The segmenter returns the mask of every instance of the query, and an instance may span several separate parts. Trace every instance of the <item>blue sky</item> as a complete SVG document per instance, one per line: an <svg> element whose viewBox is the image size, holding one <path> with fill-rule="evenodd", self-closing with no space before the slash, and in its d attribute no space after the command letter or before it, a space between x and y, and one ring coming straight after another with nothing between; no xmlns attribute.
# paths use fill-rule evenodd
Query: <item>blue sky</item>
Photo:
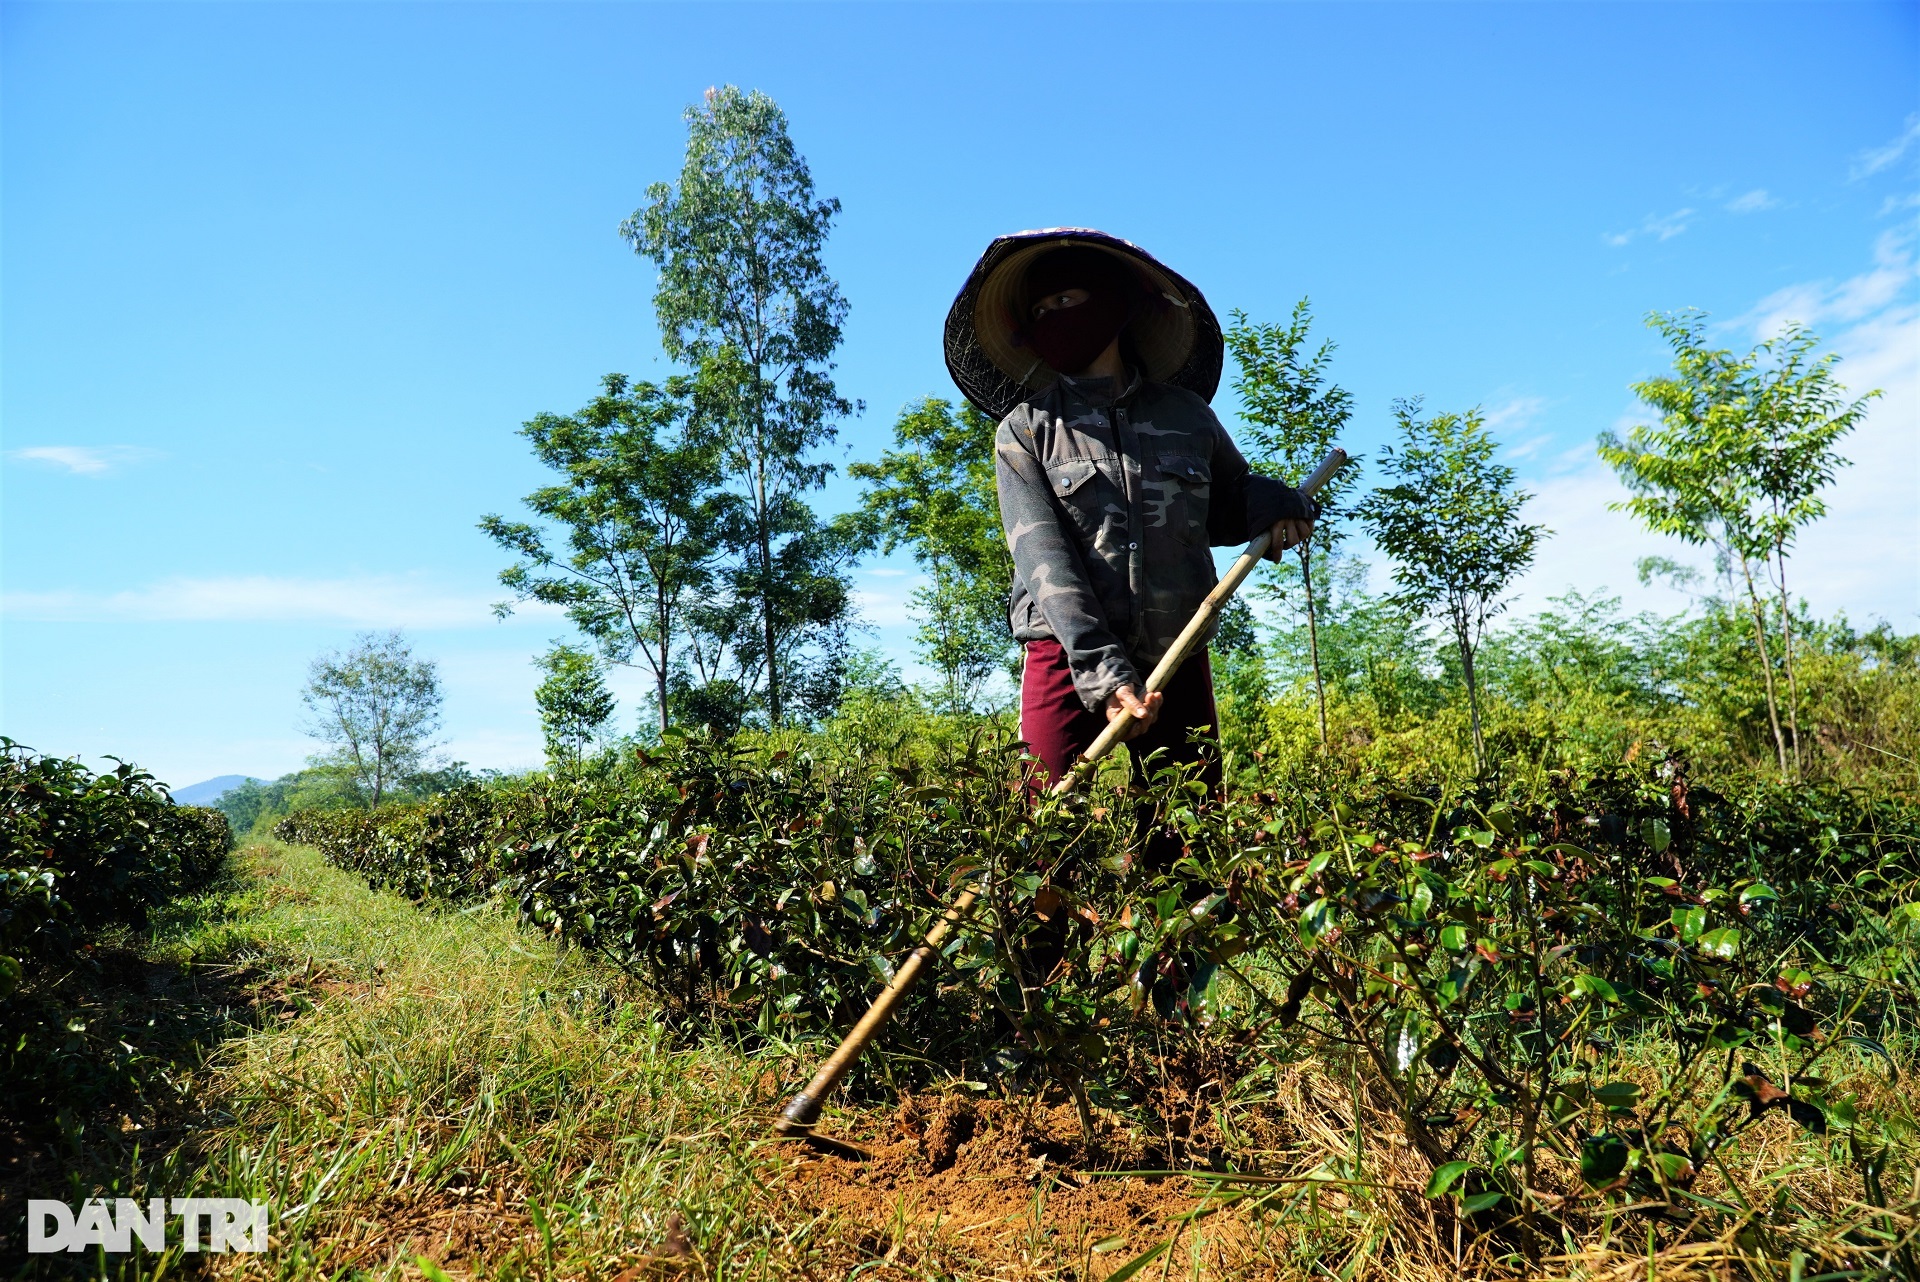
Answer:
<svg viewBox="0 0 1920 1282"><path fill-rule="evenodd" d="M521 767L539 758L530 658L566 627L550 615L491 620L502 558L473 527L543 481L514 429L534 412L577 408L606 371L662 375L649 273L615 234L650 182L674 177L685 138L679 111L713 83L762 88L781 102L821 190L845 203L828 259L852 306L838 377L866 412L844 424L837 461L874 455L907 400L952 392L939 357L940 320L972 261L995 233L1065 223L1100 226L1148 246L1228 308L1276 319L1307 294L1356 403L1351 445L1365 451L1385 440L1392 398L1423 393L1432 408L1484 407L1555 534L1521 592L1521 609L1569 587L1613 589L1637 607L1678 608L1680 598L1633 584L1633 560L1661 547L1604 507L1620 490L1592 459L1593 435L1632 418L1629 382L1664 367L1665 348L1639 322L1650 308L1705 307L1734 346L1800 318L1830 340L1850 385L1885 389L1796 571L1815 608L1920 628L1920 350L1914 236L1920 205L1920 5L1618 5L224 5L0 4L0 499L0 732L49 752L133 758L180 784L224 772L281 773L306 755L297 694L311 656L369 627L402 626L443 667L449 751L479 766ZM857 582L878 643L907 659L910 563L867 565Z"/></svg>

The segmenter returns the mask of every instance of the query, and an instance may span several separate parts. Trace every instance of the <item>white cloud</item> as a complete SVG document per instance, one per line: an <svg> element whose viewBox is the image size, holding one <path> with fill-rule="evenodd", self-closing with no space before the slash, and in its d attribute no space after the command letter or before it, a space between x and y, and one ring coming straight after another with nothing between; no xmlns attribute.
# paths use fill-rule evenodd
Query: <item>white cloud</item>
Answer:
<svg viewBox="0 0 1920 1282"><path fill-rule="evenodd" d="M1546 398L1535 396L1511 396L1484 410L1483 416L1486 427L1496 434L1517 431L1532 425L1547 404Z"/></svg>
<svg viewBox="0 0 1920 1282"><path fill-rule="evenodd" d="M1812 327L1832 322L1849 323L1861 321L1886 309L1919 276L1913 251L1914 232L1911 226L1886 230L1875 240L1873 268L1836 284L1830 281L1809 282L1788 286L1768 296L1733 324L1752 328L1762 339L1777 335L1789 321Z"/></svg>
<svg viewBox="0 0 1920 1282"><path fill-rule="evenodd" d="M1642 587L1637 581L1636 564L1643 557L1659 554L1684 563L1697 560L1705 567L1708 558L1645 531L1628 515L1608 510L1608 504L1628 497L1625 490L1607 467L1588 449L1578 470L1557 476L1524 478L1523 484L1535 495L1523 514L1526 520L1545 525L1552 533L1539 544L1535 563L1518 584L1509 612L1528 613L1545 607L1548 599L1575 588L1587 595L1618 595L1630 612L1649 609L1669 614L1685 607L1689 598L1660 584Z"/></svg>
<svg viewBox="0 0 1920 1282"><path fill-rule="evenodd" d="M1907 117L1903 131L1891 141L1879 147L1869 149L1857 155L1851 167L1850 178L1857 180L1886 169L1899 161L1911 145L1920 140L1920 112Z"/></svg>
<svg viewBox="0 0 1920 1282"><path fill-rule="evenodd" d="M1809 528L1788 568L1796 591L1824 612L1845 609L1859 621L1881 616L1907 632L1920 626L1920 306L1908 303L1890 307L1833 336L1829 346L1842 357L1837 376L1857 395L1877 388L1884 394L1872 404L1861 425L1838 448L1853 464L1841 470L1826 497L1829 516Z"/></svg>
<svg viewBox="0 0 1920 1282"><path fill-rule="evenodd" d="M6 452L8 457L19 461L43 464L64 469L72 474L91 476L103 475L118 468L160 457L161 452L143 447L124 445L87 446L47 445L24 447Z"/></svg>
<svg viewBox="0 0 1920 1282"><path fill-rule="evenodd" d="M1763 211L1778 206L1779 200L1773 197L1764 189L1755 189L1744 194L1727 203L1725 207L1730 213L1742 214Z"/></svg>
<svg viewBox="0 0 1920 1282"><path fill-rule="evenodd" d="M857 611L866 622L882 628L916 624L923 621L914 611L911 595L914 589L926 582L923 577L917 577L898 585L899 591L882 591L871 589L856 589L849 595Z"/></svg>
<svg viewBox="0 0 1920 1282"><path fill-rule="evenodd" d="M1688 229L1688 220L1698 211L1690 207L1677 210L1663 216L1648 215L1638 227L1624 232L1603 234L1602 240L1610 246L1621 247L1641 236L1652 236L1663 242L1679 235Z"/></svg>
<svg viewBox="0 0 1920 1282"><path fill-rule="evenodd" d="M1501 441L1503 454L1510 461L1536 456L1553 443L1552 435L1538 427L1538 419L1548 405L1547 399L1539 396L1513 395L1496 400L1481 411L1486 428Z"/></svg>
<svg viewBox="0 0 1920 1282"><path fill-rule="evenodd" d="M0 615L13 622L331 622L371 628L441 628L478 626L491 621L491 604L499 595L460 594L438 589L417 576L383 575L354 578L313 579L261 576L205 578L176 577L112 594L67 590L0 594ZM531 604L516 607L516 614L558 616L553 608Z"/></svg>
<svg viewBox="0 0 1920 1282"><path fill-rule="evenodd" d="M1883 217L1909 209L1920 208L1920 191L1899 196L1887 195L1877 215Z"/></svg>

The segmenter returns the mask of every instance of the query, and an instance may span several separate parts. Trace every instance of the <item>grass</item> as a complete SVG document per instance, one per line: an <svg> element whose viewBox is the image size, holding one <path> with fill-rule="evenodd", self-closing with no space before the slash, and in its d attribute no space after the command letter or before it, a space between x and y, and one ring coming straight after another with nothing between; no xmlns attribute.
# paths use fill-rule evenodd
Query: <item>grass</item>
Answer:
<svg viewBox="0 0 1920 1282"><path fill-rule="evenodd" d="M738 1110L768 1108L781 1079L724 1052L675 1050L638 1005L620 999L620 982L577 954L564 954L489 909L434 914L373 892L299 848L257 845L244 856L263 886L253 924L263 954L303 959L278 981L297 1016L230 1046L211 1072L222 1115L190 1148L197 1193L267 1200L281 1216L269 1271L288 1277L416 1269L422 1256L441 1268L503 1276L579 1276L686 1253L692 1240L729 1259L734 1277L775 1276L806 1257L805 1236L773 1235L760 1154L739 1144Z"/></svg>
<svg viewBox="0 0 1920 1282"><path fill-rule="evenodd" d="M1274 1182L1089 1175L1070 1108L1033 1101L920 1097L893 1113L847 1110L829 1118L830 1128L875 1149L870 1164L815 1158L795 1146L761 1143L768 1119L811 1070L818 1048L748 1054L667 1031L618 975L521 928L493 906L433 912L377 892L301 847L251 843L217 890L177 906L144 944L145 962L171 975L204 976L215 1005L186 1040L154 1049L182 1089L151 1095L139 1117L62 1151L74 1197L90 1189L263 1199L274 1209L273 1249L261 1256L37 1257L38 1272L158 1278L187 1270L253 1278L572 1278L1105 1278L1151 1252L1136 1279L1318 1277L1415 1282L1510 1272L1493 1246L1458 1238L1421 1192L1426 1166L1392 1139L1396 1127L1334 1061L1300 1060L1212 1100L1196 1069L1193 1141L1215 1136ZM1824 1146L1780 1126L1753 1167L1794 1176L1744 1195L1786 1196L1834 1237L1915 1234L1912 1160L1903 1161L1890 1215L1862 1205ZM1546 1272L1589 1278L1719 1278L1736 1271L1741 1244L1617 1216L1561 1250ZM1144 1151L1117 1119L1104 1118L1109 1165Z"/></svg>

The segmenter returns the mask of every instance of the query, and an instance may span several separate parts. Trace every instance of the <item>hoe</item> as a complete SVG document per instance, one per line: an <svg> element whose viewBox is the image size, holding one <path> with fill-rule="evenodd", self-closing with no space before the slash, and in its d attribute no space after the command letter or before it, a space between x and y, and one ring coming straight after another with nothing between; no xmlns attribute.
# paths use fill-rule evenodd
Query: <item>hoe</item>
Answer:
<svg viewBox="0 0 1920 1282"><path fill-rule="evenodd" d="M952 930L969 916L983 888L977 885L967 888L934 924L922 943L903 960L888 984L807 1085L785 1108L773 1125L777 1137L805 1139L821 1147L863 1157L856 1148L815 1135L813 1130L825 1101L941 948ZM1209 594L1145 682L1145 693L1163 691L1206 630L1270 548L1270 532L1262 532L1250 543ZM1051 789L1056 796L1069 793L1091 776L1098 762L1122 739L1134 716L1123 710ZM1309 499L1349 462L1345 450L1333 449L1298 488Z"/></svg>

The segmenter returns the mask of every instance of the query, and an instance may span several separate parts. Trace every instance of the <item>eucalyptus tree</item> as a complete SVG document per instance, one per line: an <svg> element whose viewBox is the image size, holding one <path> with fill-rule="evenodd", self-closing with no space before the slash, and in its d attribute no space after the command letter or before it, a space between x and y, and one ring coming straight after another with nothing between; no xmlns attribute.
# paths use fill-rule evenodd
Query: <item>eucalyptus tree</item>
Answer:
<svg viewBox="0 0 1920 1282"><path fill-rule="evenodd" d="M994 455L995 423L968 404L957 410L946 400L928 397L903 409L894 426L893 445L878 461L852 463L848 474L866 483L859 509L847 519L853 538L862 549L889 553L906 546L932 582L916 590L912 599L921 623L916 638L925 659L942 674L946 703L954 712L975 708L981 685L1015 658L1006 612L1013 568L999 518Z"/></svg>
<svg viewBox="0 0 1920 1282"><path fill-rule="evenodd" d="M1674 373L1635 383L1631 388L1660 419L1634 426L1624 440L1611 431L1599 435L1598 453L1618 474L1633 496L1611 507L1629 512L1651 531L1715 550L1717 565L1743 588L1778 766L1783 775L1798 765L1797 676L1794 672L1791 611L1786 575L1788 557L1800 530L1826 512L1821 493L1844 462L1834 447L1859 422L1877 391L1849 402L1833 375L1834 355L1813 358L1818 338L1797 324L1741 356L1708 344L1704 312L1650 315L1647 322L1667 339L1674 353ZM1771 576L1781 612L1781 668L1788 681L1787 726L1783 728L1761 582Z"/></svg>
<svg viewBox="0 0 1920 1282"><path fill-rule="evenodd" d="M1235 310L1224 338L1239 368L1233 385L1242 402L1240 445L1255 468L1297 486L1336 443L1351 414L1352 395L1328 380L1327 367L1336 348L1329 339L1307 354L1307 339L1313 317L1308 299L1298 301L1287 324L1253 323L1244 311ZM1332 479L1316 498L1320 514L1312 537L1297 548L1308 623L1309 655L1316 697L1321 744L1328 741L1325 685L1320 661L1317 608L1313 570L1314 552L1331 553L1344 537L1342 499L1357 478L1358 469L1350 466Z"/></svg>
<svg viewBox="0 0 1920 1282"><path fill-rule="evenodd" d="M1468 696L1476 766L1484 773L1487 763L1474 661L1488 619L1505 607L1503 598L1517 576L1531 564L1544 527L1522 522L1520 512L1531 496L1517 486L1513 469L1494 461L1495 445L1478 410L1420 418L1420 400L1396 401L1394 411L1400 441L1381 450L1381 467L1392 483L1373 490L1359 505L1359 513L1378 546L1395 561L1392 604L1407 611L1443 615L1457 646Z"/></svg>
<svg viewBox="0 0 1920 1282"><path fill-rule="evenodd" d="M333 746L315 765L344 781L350 794L375 809L391 790L424 767L439 725L443 699L435 663L416 658L400 631L362 633L349 650L328 652L313 660L301 699L309 714L307 733Z"/></svg>
<svg viewBox="0 0 1920 1282"><path fill-rule="evenodd" d="M642 667L653 676L659 725L664 732L697 621L695 612L716 588L716 558L739 524L739 503L721 489L719 446L694 422L691 380L676 378L660 385L607 375L600 395L574 415L539 414L521 428L539 459L562 478L529 494L524 501L539 523L484 516L479 528L519 560L498 576L516 598L494 607L501 618L528 599L560 607L608 661Z"/></svg>
<svg viewBox="0 0 1920 1282"><path fill-rule="evenodd" d="M646 204L622 223L621 234L659 273L654 302L666 354L692 368L699 411L718 433L727 480L745 500L745 528L731 579L758 637L738 652L754 668L771 723L781 723L789 670L802 647L843 623L850 607L844 572L845 549L827 534L802 496L822 485L832 469L814 454L836 436L835 422L857 408L838 393L831 374L847 306L821 257L839 202L817 197L807 163L794 146L785 115L767 94L728 87L708 90L702 102L687 108L688 144L678 182L650 185Z"/></svg>

